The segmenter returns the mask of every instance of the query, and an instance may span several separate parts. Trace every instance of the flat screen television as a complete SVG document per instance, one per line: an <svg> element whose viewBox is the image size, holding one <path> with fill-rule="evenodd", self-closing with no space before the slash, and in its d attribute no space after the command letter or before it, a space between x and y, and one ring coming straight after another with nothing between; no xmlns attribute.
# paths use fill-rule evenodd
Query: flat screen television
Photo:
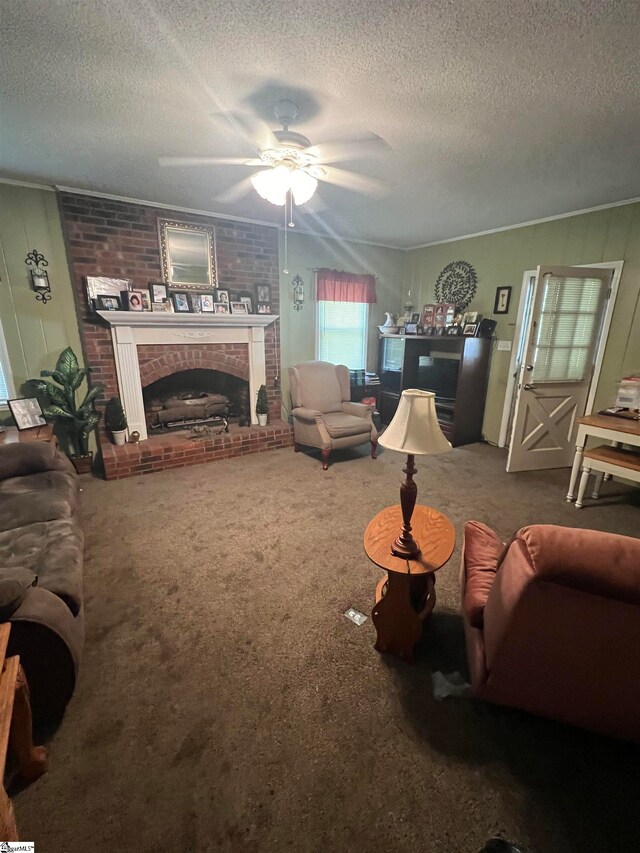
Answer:
<svg viewBox="0 0 640 853"><path fill-rule="evenodd" d="M417 375L417 385L419 389L433 391L438 399L445 401L453 401L456 397L460 360L456 358L432 356L420 356Z"/></svg>

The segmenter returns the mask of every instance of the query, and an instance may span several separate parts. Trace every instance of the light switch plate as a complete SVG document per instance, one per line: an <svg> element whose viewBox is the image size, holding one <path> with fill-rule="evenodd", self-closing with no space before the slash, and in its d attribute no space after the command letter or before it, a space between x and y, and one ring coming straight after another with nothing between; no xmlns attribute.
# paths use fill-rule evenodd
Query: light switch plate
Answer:
<svg viewBox="0 0 640 853"><path fill-rule="evenodd" d="M497 348L498 351L511 351L512 347L512 342L509 340L499 340Z"/></svg>

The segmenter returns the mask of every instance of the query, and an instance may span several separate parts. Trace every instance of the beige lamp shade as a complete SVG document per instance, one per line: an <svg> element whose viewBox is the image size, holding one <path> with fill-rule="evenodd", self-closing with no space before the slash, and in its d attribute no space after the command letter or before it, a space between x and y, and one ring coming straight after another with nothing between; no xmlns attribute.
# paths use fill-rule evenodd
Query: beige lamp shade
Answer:
<svg viewBox="0 0 640 853"><path fill-rule="evenodd" d="M391 422L379 439L379 444L388 449L415 455L437 455L451 450L451 445L442 432L437 419L434 393L416 389L408 389L403 391L397 410Z"/></svg>

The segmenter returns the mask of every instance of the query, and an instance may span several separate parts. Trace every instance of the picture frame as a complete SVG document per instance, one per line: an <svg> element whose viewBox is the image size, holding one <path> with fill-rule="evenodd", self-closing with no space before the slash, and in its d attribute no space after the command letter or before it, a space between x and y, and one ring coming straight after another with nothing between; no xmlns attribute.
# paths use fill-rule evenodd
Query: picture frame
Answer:
<svg viewBox="0 0 640 853"><path fill-rule="evenodd" d="M98 308L98 295L117 295L120 301L120 294L124 291L130 290L131 282L127 279L122 279L99 276L85 276L85 282L88 302L92 310L109 310Z"/></svg>
<svg viewBox="0 0 640 853"><path fill-rule="evenodd" d="M150 293L145 290L140 291L141 295L142 305L142 310L149 312L152 310L151 303Z"/></svg>
<svg viewBox="0 0 640 853"><path fill-rule="evenodd" d="M468 324L478 323L479 316L477 311L465 312L462 319L462 325L464 326Z"/></svg>
<svg viewBox="0 0 640 853"><path fill-rule="evenodd" d="M493 312L495 314L508 314L512 290L512 286L502 286L497 288L495 298Z"/></svg>
<svg viewBox="0 0 640 853"><path fill-rule="evenodd" d="M268 285L257 285L256 295L258 303L270 303L270 289Z"/></svg>
<svg viewBox="0 0 640 853"><path fill-rule="evenodd" d="M412 322L405 324L404 330L405 334L410 335L418 335L418 328L417 323ZM414 316L419 316L418 314Z"/></svg>
<svg viewBox="0 0 640 853"><path fill-rule="evenodd" d="M143 303L143 291L137 290L132 290L130 291L123 291L121 295L122 299L122 306L124 310L141 312L144 310Z"/></svg>
<svg viewBox="0 0 640 853"><path fill-rule="evenodd" d="M241 296L239 299L240 302L246 304L247 306L247 311L248 315L253 313L252 305L252 301L250 297L245 297Z"/></svg>
<svg viewBox="0 0 640 853"><path fill-rule="evenodd" d="M151 282L149 285L149 291L151 303L162 305L169 294L168 287L165 283L159 282Z"/></svg>
<svg viewBox="0 0 640 853"><path fill-rule="evenodd" d="M271 314L271 305L268 303L258 303L257 310L257 314Z"/></svg>
<svg viewBox="0 0 640 853"><path fill-rule="evenodd" d="M190 292L189 297L190 305L192 313L200 314L202 310L201 305L201 294Z"/></svg>
<svg viewBox="0 0 640 853"><path fill-rule="evenodd" d="M118 311L122 310L121 299L120 293L116 294L98 294L96 297L96 310L111 311L117 310Z"/></svg>
<svg viewBox="0 0 640 853"><path fill-rule="evenodd" d="M187 290L207 291L217 286L216 241L216 235L214 226L158 218L157 223L163 280L172 288L180 292Z"/></svg>
<svg viewBox="0 0 640 853"><path fill-rule="evenodd" d="M468 336L475 337L477 332L478 324L476 323L465 323L463 330L463 335Z"/></svg>
<svg viewBox="0 0 640 853"><path fill-rule="evenodd" d="M171 291L171 297L173 304L174 313L192 313L191 304L189 300L189 295L187 291Z"/></svg>
<svg viewBox="0 0 640 853"><path fill-rule="evenodd" d="M228 290L217 289L214 293L215 295L215 302L218 303L229 305L230 301L229 294Z"/></svg>
<svg viewBox="0 0 640 853"><path fill-rule="evenodd" d="M208 294L201 294L200 299L201 311L204 313L214 313L214 296L213 292Z"/></svg>
<svg viewBox="0 0 640 853"><path fill-rule="evenodd" d="M219 314L225 314L225 315L230 313L229 309L229 305L225 303L214 303L214 313Z"/></svg>
<svg viewBox="0 0 640 853"><path fill-rule="evenodd" d="M232 315L248 315L249 311L246 303L242 302L231 302L230 305Z"/></svg>
<svg viewBox="0 0 640 853"><path fill-rule="evenodd" d="M40 404L36 397L31 398L18 398L6 400L17 428L19 431L31 429L46 425L46 420L44 417Z"/></svg>
<svg viewBox="0 0 640 853"><path fill-rule="evenodd" d="M411 314L411 318L410 323L413 325L417 325L420 321L420 313L416 312Z"/></svg>

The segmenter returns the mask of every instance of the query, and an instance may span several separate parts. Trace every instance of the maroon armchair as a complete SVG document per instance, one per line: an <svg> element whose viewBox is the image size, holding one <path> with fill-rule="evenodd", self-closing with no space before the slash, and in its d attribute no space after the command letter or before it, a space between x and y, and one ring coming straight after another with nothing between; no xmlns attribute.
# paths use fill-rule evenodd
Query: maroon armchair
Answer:
<svg viewBox="0 0 640 853"><path fill-rule="evenodd" d="M567 528L551 525L533 525L520 529L505 547L494 531L477 521L466 523L461 573L462 606L473 695L490 701L519 708L603 733L640 742L640 539L597 531Z"/></svg>

